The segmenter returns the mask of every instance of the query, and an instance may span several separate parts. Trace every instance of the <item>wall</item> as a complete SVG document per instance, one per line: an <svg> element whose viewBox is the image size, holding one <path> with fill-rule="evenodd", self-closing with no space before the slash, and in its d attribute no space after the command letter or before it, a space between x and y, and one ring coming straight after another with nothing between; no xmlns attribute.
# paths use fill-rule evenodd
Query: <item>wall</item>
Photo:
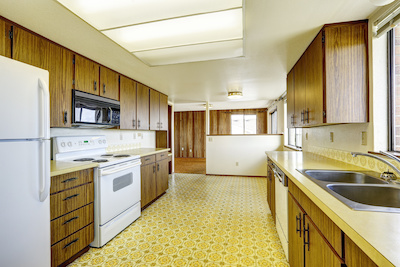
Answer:
<svg viewBox="0 0 400 267"><path fill-rule="evenodd" d="M283 148L283 135L261 135L233 136L207 136L206 141L206 174L232 175L255 176L266 176L267 171L265 151L282 150Z"/></svg>
<svg viewBox="0 0 400 267"><path fill-rule="evenodd" d="M60 136L75 136L88 135L105 135L107 139L108 145L107 151L110 152L118 151L128 149L139 148L143 147L150 148L155 148L155 131L140 131L128 130L106 129L86 129L64 128L51 128L50 131L51 137Z"/></svg>

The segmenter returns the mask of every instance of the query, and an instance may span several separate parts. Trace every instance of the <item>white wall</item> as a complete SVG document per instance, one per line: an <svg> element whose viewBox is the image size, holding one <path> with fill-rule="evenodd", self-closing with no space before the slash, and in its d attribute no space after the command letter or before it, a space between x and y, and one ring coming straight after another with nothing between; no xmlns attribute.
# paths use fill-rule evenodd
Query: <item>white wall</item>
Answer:
<svg viewBox="0 0 400 267"><path fill-rule="evenodd" d="M231 135L229 136L207 136L206 145L206 173L209 174L232 175L253 176L266 176L267 171L266 164L267 157L264 151L282 150L283 146L283 135L260 135L238 136Z"/></svg>

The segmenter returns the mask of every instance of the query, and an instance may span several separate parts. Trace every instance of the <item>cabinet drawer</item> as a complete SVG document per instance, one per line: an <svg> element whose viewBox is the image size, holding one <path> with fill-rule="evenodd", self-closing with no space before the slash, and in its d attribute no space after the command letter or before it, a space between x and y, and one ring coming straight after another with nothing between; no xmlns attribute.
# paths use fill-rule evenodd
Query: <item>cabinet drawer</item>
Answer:
<svg viewBox="0 0 400 267"><path fill-rule="evenodd" d="M93 241L94 237L94 228L92 223L76 233L68 237L56 244L51 247L52 263L53 267L57 266L70 258L78 252L86 247Z"/></svg>
<svg viewBox="0 0 400 267"><path fill-rule="evenodd" d="M65 190L74 187L87 183L92 182L93 180L93 169L85 169L87 170L78 171L65 174L52 177L51 180L51 194Z"/></svg>
<svg viewBox="0 0 400 267"><path fill-rule="evenodd" d="M93 201L93 182L88 184L84 185L61 192L57 194L51 195L50 200L50 210L51 220L52 220L63 215L81 207Z"/></svg>
<svg viewBox="0 0 400 267"><path fill-rule="evenodd" d="M93 203L83 207L77 210L67 214L51 222L51 245L59 241L82 228L93 222L94 218L93 209Z"/></svg>
<svg viewBox="0 0 400 267"><path fill-rule="evenodd" d="M164 152L156 154L156 161L158 161L163 160L168 158L168 152Z"/></svg>
<svg viewBox="0 0 400 267"><path fill-rule="evenodd" d="M149 155L151 156L146 156L141 158L141 161L142 165L151 164L149 163L154 163L156 160L156 156L154 155Z"/></svg>

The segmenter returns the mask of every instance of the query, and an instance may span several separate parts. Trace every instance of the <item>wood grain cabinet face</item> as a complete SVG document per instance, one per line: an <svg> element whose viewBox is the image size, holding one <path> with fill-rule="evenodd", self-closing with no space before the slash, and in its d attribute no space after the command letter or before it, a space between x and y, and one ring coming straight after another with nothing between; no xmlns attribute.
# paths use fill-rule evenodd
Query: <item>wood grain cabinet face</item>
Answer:
<svg viewBox="0 0 400 267"><path fill-rule="evenodd" d="M156 167L154 162L149 164L141 166L141 206L142 208L148 204L157 197L156 182Z"/></svg>
<svg viewBox="0 0 400 267"><path fill-rule="evenodd" d="M137 83L133 80L123 76L120 76L120 104L121 112L120 129L137 129L137 120L136 116L137 108L136 110L137 94Z"/></svg>
<svg viewBox="0 0 400 267"><path fill-rule="evenodd" d="M137 129L140 130L149 130L149 93L150 88L142 84L138 83L137 86Z"/></svg>
<svg viewBox="0 0 400 267"><path fill-rule="evenodd" d="M303 232L302 230L304 222L303 223L304 218L304 214L300 207L297 204L291 195L289 193L288 200L288 227L289 259L289 263L291 267L300 267L304 266Z"/></svg>
<svg viewBox="0 0 400 267"><path fill-rule="evenodd" d="M159 111L159 118L160 126L159 130L163 131L167 131L168 129L168 96L161 93L160 92Z"/></svg>
<svg viewBox="0 0 400 267"><path fill-rule="evenodd" d="M275 179L272 168L268 165L267 170L267 201L271 211L271 214L273 218L274 222L276 222L275 195Z"/></svg>
<svg viewBox="0 0 400 267"><path fill-rule="evenodd" d="M160 93L152 89L150 89L150 130L159 130L160 128L160 122L159 118L160 110Z"/></svg>
<svg viewBox="0 0 400 267"><path fill-rule="evenodd" d="M116 100L119 100L119 74L116 72L105 67L101 66L100 67L100 85L99 89L100 95L101 96L109 98Z"/></svg>
<svg viewBox="0 0 400 267"><path fill-rule="evenodd" d="M100 95L99 88L100 90L99 79L99 71L100 66L96 63L79 55L75 55L75 82L74 89L97 95Z"/></svg>
<svg viewBox="0 0 400 267"><path fill-rule="evenodd" d="M368 256L368 255L361 250L347 235L344 236L345 258L345 262L347 267L360 267L358 266L367 267L377 267L378 265L373 262Z"/></svg>
<svg viewBox="0 0 400 267"><path fill-rule="evenodd" d="M156 162L157 175L156 173L157 184L156 189L157 187L157 197L163 194L168 188L168 173L169 175L168 168L168 159L166 158L164 159Z"/></svg>
<svg viewBox="0 0 400 267"><path fill-rule="evenodd" d="M0 20L0 55L3 56L11 58L11 41L10 34L12 34L12 31L11 24L1 19Z"/></svg>
<svg viewBox="0 0 400 267"><path fill-rule="evenodd" d="M287 122L288 128L291 128L295 126L295 123L297 119L295 116L295 97L294 78L294 70L292 69L289 73L287 77Z"/></svg>

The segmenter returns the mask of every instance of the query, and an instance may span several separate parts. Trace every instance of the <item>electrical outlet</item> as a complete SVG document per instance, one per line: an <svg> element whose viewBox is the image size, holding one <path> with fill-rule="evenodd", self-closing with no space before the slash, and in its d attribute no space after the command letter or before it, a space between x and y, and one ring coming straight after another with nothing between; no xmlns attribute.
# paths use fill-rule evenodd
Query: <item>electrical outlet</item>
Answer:
<svg viewBox="0 0 400 267"><path fill-rule="evenodd" d="M330 132L330 142L334 142L334 132Z"/></svg>
<svg viewBox="0 0 400 267"><path fill-rule="evenodd" d="M236 162L236 166L239 166L239 162Z"/></svg>
<svg viewBox="0 0 400 267"><path fill-rule="evenodd" d="M362 131L361 134L361 145L365 145L366 147L367 143L367 133L366 131Z"/></svg>
<svg viewBox="0 0 400 267"><path fill-rule="evenodd" d="M192 149L190 149L190 154L192 151Z"/></svg>
<svg viewBox="0 0 400 267"><path fill-rule="evenodd" d="M308 133L305 134L305 139L308 140Z"/></svg>

